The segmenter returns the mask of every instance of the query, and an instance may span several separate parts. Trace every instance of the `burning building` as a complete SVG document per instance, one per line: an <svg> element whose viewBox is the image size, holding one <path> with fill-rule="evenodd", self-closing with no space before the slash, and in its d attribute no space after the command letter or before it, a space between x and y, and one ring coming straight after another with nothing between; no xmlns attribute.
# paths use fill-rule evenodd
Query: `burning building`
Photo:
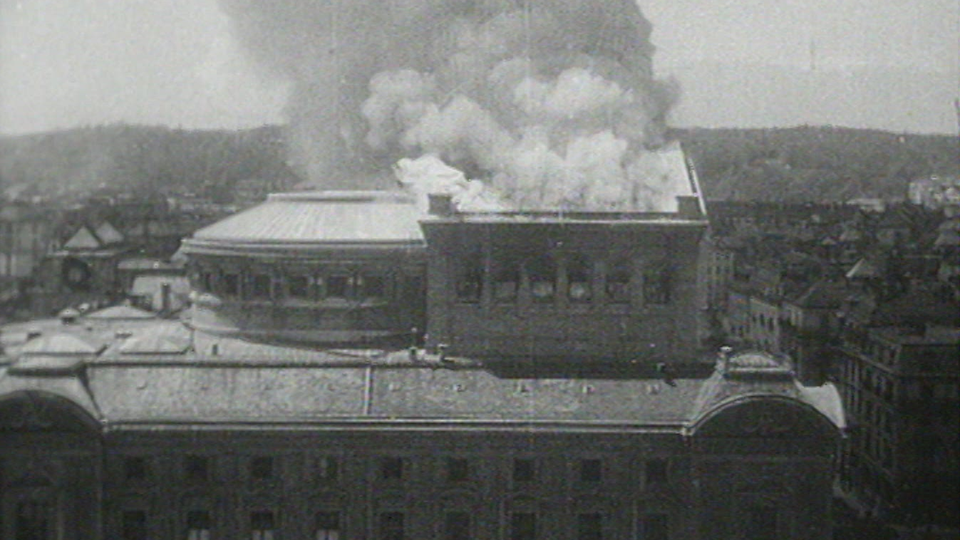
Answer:
<svg viewBox="0 0 960 540"><path fill-rule="evenodd" d="M196 232L182 244L194 290L192 312L187 319L100 327L81 318L4 331L5 362L0 365L0 529L4 538L317 538L571 539L830 538L831 483L842 412L835 387L803 387L778 360L759 353L704 355L698 344L698 244L708 224L695 174L679 148L661 140L670 87L651 79L649 26L631 2L570 0L255 2L225 1L252 53L296 83L290 106L294 158L321 191L274 195L263 203ZM391 169L409 189L392 188Z"/></svg>

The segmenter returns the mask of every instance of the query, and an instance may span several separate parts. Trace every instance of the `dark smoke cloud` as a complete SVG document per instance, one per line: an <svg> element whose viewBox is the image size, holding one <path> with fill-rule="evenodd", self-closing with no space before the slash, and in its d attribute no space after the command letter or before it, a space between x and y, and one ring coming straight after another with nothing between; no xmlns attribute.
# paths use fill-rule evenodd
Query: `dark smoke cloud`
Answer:
<svg viewBox="0 0 960 540"><path fill-rule="evenodd" d="M632 0L276 0L220 0L240 40L263 68L294 83L288 109L291 161L317 186L327 188L385 187L391 165L401 158L433 154L477 177L487 178L520 207L640 206L650 190L642 182L650 148L663 142L664 117L676 93L673 85L652 79L650 26Z"/></svg>

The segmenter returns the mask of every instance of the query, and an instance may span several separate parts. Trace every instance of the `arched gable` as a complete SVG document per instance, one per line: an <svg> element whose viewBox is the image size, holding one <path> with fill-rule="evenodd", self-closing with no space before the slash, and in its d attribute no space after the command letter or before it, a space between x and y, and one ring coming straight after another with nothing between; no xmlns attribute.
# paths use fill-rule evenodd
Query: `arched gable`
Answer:
<svg viewBox="0 0 960 540"><path fill-rule="evenodd" d="M85 408L66 397L54 393L35 390L20 390L0 396L0 432L28 432L32 433L57 432L85 433L92 434L99 433L101 425Z"/></svg>
<svg viewBox="0 0 960 540"><path fill-rule="evenodd" d="M717 404L699 418L692 427L693 434L699 437L786 439L832 439L840 434L837 428L822 412L805 402L785 396L763 395L747 395L734 398Z"/></svg>

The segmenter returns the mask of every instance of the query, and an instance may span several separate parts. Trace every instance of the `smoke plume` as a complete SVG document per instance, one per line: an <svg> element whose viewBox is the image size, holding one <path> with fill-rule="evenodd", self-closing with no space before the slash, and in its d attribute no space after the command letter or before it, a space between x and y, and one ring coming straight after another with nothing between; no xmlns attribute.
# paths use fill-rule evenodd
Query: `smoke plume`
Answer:
<svg viewBox="0 0 960 540"><path fill-rule="evenodd" d="M402 159L431 154L466 172L470 178L484 178L519 208L652 209L656 186L645 182L651 150L664 142L664 118L676 92L673 84L652 78L650 26L632 0L250 0L220 0L240 40L265 69L294 83L287 111L291 162L316 186L326 188L386 187L392 165Z"/></svg>

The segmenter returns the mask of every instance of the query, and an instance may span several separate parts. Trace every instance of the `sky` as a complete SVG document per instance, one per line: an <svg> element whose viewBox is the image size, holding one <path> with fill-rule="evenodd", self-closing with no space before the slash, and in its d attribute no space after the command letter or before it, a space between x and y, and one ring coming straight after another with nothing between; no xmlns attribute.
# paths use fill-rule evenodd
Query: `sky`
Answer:
<svg viewBox="0 0 960 540"><path fill-rule="evenodd" d="M957 134L958 120L953 103L960 95L960 0L639 0L640 8L653 25L652 39L658 48L654 61L658 76L678 79L683 97L670 118L674 125L714 127L757 127L826 124L915 132ZM215 0L0 0L0 133L20 133L121 122L177 126L187 128L242 128L282 122L288 84L263 72L248 59L231 34L230 22Z"/></svg>

